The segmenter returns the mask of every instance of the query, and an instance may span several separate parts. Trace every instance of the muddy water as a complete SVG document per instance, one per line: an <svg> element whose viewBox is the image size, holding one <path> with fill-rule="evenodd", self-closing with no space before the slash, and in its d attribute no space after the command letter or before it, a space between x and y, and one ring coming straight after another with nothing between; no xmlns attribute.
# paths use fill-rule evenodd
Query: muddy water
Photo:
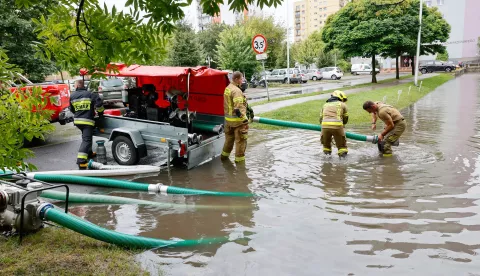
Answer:
<svg viewBox="0 0 480 276"><path fill-rule="evenodd" d="M394 158L386 159L380 158L374 145L362 142L349 141L350 152L347 161L322 156L319 135L313 132L294 130L251 133L246 168L217 160L190 171L174 170L156 177L140 179L148 182L215 190L252 191L262 196L252 199L168 196L118 192L112 194L146 199L190 204L188 209L163 209L133 206L96 206L76 207L76 212L92 222L126 233L159 238L181 238L185 239L229 235L233 240L227 244L179 249L160 249L143 253L138 258L150 272L162 271L166 275L384 275L477 275L480 271L480 210L479 206L480 192L480 75L465 75L444 85L403 112L408 124L408 129L402 138L400 147L394 149ZM370 131L363 129L350 129L368 135ZM212 205L207 209L194 209L199 205Z"/></svg>

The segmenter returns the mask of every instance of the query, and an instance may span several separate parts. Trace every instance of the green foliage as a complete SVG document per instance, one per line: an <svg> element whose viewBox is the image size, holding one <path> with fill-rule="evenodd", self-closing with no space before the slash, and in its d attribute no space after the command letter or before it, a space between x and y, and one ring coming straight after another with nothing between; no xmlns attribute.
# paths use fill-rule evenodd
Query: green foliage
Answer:
<svg viewBox="0 0 480 276"><path fill-rule="evenodd" d="M257 71L259 64L256 60L255 55L251 47L251 38L246 33L244 26L240 25L235 25L237 26L229 27L220 34L220 42L218 46L217 55L218 65L224 70L231 70L245 72L246 76L250 76Z"/></svg>
<svg viewBox="0 0 480 276"><path fill-rule="evenodd" d="M179 24L176 29L168 53L168 65L173 66L182 66L193 67L198 66L201 62L201 47L198 41L195 33L189 25L185 24Z"/></svg>
<svg viewBox="0 0 480 276"><path fill-rule="evenodd" d="M445 53L437 53L436 59L442 61L448 61L449 57L448 52L445 51Z"/></svg>
<svg viewBox="0 0 480 276"><path fill-rule="evenodd" d="M197 36L198 40L202 47L202 64L208 65L208 62L203 63L206 58L210 57L212 60L210 64L211 68L217 68L218 64L215 57L216 57L217 47L219 40L219 36L221 32L227 28L227 25L222 23L212 23L214 24L207 25L205 29L199 32Z"/></svg>
<svg viewBox="0 0 480 276"><path fill-rule="evenodd" d="M266 38L268 43L267 52L268 57L264 64L267 69L274 69L276 65L278 59L282 54L282 46L285 39L286 33L286 29L283 27L275 23L273 17L264 18L260 17L250 17L244 23L247 35L251 40L257 34L263 34Z"/></svg>
<svg viewBox="0 0 480 276"><path fill-rule="evenodd" d="M278 57L277 58L275 66L277 68L287 68L287 44L285 41L282 45L280 53ZM296 44L292 44L294 45L290 45L289 54L289 66L290 68L294 68L295 66L294 53L296 50Z"/></svg>
<svg viewBox="0 0 480 276"><path fill-rule="evenodd" d="M76 69L83 67L91 71L98 70L104 70L110 62L138 63L147 64L157 60L163 60L162 55L165 55L165 36L172 33L177 22L183 19L185 15L182 9L192 4L192 0L179 1L169 0L127 0L125 6L130 8L130 13L118 12L115 7L110 10L104 4L101 8L98 0L62 0L61 4L49 9L50 13L47 19L43 17L35 21L41 39L46 42L37 44L42 53L43 58L55 60L61 68ZM233 0L228 3L233 11L243 11L250 4L255 4L261 7L269 6L278 6L283 0ZM200 4L203 8L203 12L212 15L219 13L222 0L201 0ZM50 0L15 0L19 7L30 7L35 4L47 2Z"/></svg>
<svg viewBox="0 0 480 276"><path fill-rule="evenodd" d="M51 111L43 110L47 103L42 95L42 90L39 86L32 89L17 89L15 93L12 93L7 86L12 82L12 75L21 71L8 63L8 58L4 52L0 50L0 124L2 132L2 141L0 149L0 170L4 168L11 170L18 170L18 164L23 170L27 164L25 160L33 156L33 152L22 147L25 139L30 141L34 138L44 139L43 135L53 130L53 125L50 124L49 119L51 115ZM35 169L34 164L28 164L30 169Z"/></svg>
<svg viewBox="0 0 480 276"><path fill-rule="evenodd" d="M16 64L24 73L29 79L35 82L40 82L44 81L45 77L57 70L54 65L50 60L43 60L35 56L36 50L34 45L38 40L34 31L34 26L31 20L33 18L37 19L49 13L47 9L58 3L55 1L48 1L44 3L39 3L27 8L20 10L12 9L15 4L15 0L0 0L0 48L3 48L9 57L11 63Z"/></svg>
<svg viewBox="0 0 480 276"><path fill-rule="evenodd" d="M308 38L303 41L299 42L294 54L295 60L299 62L299 63L308 67L316 61L321 52L324 48L324 44L322 40L322 35L320 31L314 31Z"/></svg>

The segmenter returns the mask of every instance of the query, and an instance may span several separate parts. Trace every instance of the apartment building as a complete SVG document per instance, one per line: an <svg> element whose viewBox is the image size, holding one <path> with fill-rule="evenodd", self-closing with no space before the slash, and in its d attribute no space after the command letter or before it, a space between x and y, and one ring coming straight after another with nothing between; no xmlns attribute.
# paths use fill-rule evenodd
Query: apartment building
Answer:
<svg viewBox="0 0 480 276"><path fill-rule="evenodd" d="M310 34L324 26L326 21L329 16L335 13L341 9L349 0L302 0L300 1L294 2L294 33L295 41L297 42L307 38Z"/></svg>
<svg viewBox="0 0 480 276"><path fill-rule="evenodd" d="M480 8L480 0L424 0L425 4L430 7L437 7L440 11L445 19L451 25L451 31L449 40L444 44L447 48L450 59L459 60L470 60L480 58L480 55L477 44L480 36L480 18L479 14Z"/></svg>

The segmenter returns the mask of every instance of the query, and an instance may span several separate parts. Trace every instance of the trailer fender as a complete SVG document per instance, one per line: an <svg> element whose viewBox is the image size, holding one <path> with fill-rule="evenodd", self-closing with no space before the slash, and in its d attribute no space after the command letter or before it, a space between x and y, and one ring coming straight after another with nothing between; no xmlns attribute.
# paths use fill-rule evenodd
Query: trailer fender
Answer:
<svg viewBox="0 0 480 276"><path fill-rule="evenodd" d="M145 142L139 131L135 129L123 128L116 128L112 130L112 131L109 138L109 141L113 141L117 136L124 136L129 138L137 149L140 156L138 157L142 158L147 156L147 150Z"/></svg>

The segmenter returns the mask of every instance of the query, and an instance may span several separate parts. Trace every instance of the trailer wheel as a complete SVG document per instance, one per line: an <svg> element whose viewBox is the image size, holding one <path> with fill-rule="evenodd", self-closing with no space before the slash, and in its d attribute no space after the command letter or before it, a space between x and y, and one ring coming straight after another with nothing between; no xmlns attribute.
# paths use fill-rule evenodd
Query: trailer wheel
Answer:
<svg viewBox="0 0 480 276"><path fill-rule="evenodd" d="M112 150L113 156L116 162L121 165L134 165L138 163L140 159L139 155L138 150L134 145L130 138L125 136L117 136L113 141L112 146Z"/></svg>

